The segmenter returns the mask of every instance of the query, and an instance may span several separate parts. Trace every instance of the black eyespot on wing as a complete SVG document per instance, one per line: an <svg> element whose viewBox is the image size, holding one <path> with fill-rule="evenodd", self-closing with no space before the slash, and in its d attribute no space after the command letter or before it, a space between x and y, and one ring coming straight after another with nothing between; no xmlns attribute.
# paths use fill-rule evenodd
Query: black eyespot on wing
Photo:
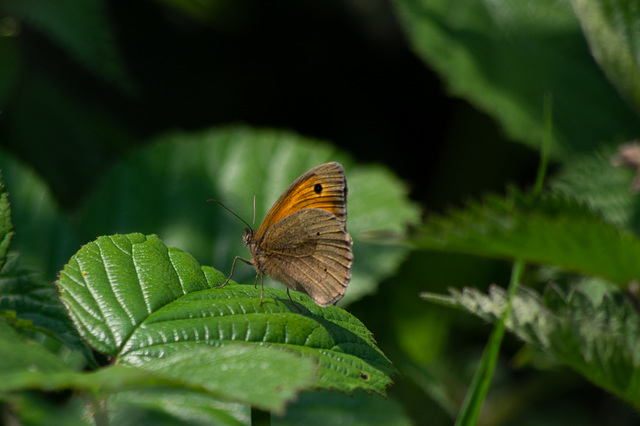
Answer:
<svg viewBox="0 0 640 426"><path fill-rule="evenodd" d="M317 183L314 187L314 191L316 194L320 194L322 192L323 188L321 184Z"/></svg>

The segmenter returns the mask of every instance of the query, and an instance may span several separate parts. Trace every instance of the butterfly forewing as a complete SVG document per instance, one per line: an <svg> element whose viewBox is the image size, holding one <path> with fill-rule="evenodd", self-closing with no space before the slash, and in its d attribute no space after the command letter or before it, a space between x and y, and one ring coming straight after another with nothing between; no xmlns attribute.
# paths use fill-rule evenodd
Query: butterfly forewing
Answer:
<svg viewBox="0 0 640 426"><path fill-rule="evenodd" d="M334 162L321 165L310 170L301 176L283 193L270 210L256 233L249 229L244 240L251 252L251 263L257 271L258 276L265 274L294 290L305 292L319 305L324 306L335 303L341 299L351 278L350 271L353 257L351 249L352 241L346 229L347 212L346 207L347 186L343 167L338 163Z"/></svg>
<svg viewBox="0 0 640 426"><path fill-rule="evenodd" d="M287 191L283 193L270 210L256 233L256 238L260 239L266 230L288 216L303 209L316 208L331 212L340 222L346 222L346 198L347 192L346 181L343 168L338 162L332 162L315 167L304 174L291 184Z"/></svg>

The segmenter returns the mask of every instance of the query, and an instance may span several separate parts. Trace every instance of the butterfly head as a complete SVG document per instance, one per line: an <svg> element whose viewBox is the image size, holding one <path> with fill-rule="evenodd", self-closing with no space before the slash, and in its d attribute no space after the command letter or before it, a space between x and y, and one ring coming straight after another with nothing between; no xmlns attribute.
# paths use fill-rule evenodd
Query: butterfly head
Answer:
<svg viewBox="0 0 640 426"><path fill-rule="evenodd" d="M242 239L244 246L248 247L250 243L253 239L254 235L254 233L253 229L249 228L246 228L244 231Z"/></svg>

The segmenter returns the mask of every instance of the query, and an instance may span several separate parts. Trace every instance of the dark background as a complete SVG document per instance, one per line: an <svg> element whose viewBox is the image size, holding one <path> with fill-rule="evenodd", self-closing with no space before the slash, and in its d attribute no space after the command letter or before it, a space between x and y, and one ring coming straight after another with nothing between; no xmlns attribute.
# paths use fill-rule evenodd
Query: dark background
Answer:
<svg viewBox="0 0 640 426"><path fill-rule="evenodd" d="M48 38L26 24L20 28L19 40L25 63L21 80L27 94L18 91L5 107L4 123L0 122L0 144L17 154L43 174L64 207L74 207L107 166L134 147L167 130L192 130L231 123L285 128L338 145L363 162L378 162L387 165L410 184L413 198L429 209L439 210L442 206L483 190L503 190L505 181L531 182L537 155L522 146L505 141L493 122L464 102L448 96L439 78L411 52L390 5L386 1L354 2L343 1L275 2L248 1L224 2L209 16L192 17L160 2L115 0L106 2L108 16L131 84L128 89L119 89L90 73ZM115 126L110 135L86 122L59 123L56 119L57 102L29 102L31 86L35 92L40 80L48 81L78 101L98 123L104 121ZM28 107L35 119L31 124L44 130L24 131L11 111ZM79 167L55 167L64 162Z"/></svg>

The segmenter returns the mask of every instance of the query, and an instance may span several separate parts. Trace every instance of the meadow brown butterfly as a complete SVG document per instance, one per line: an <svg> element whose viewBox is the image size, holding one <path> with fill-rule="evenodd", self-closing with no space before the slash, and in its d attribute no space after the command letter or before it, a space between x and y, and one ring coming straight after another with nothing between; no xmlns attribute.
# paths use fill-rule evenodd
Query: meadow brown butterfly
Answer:
<svg viewBox="0 0 640 426"><path fill-rule="evenodd" d="M346 229L347 210L346 205L347 187L343 166L336 162L331 162L313 168L296 179L274 204L256 232L250 226L243 235L243 243L250 249L251 261L237 256L233 262L230 276L222 286L226 285L231 278L237 259L253 265L257 273L256 278L266 275L287 286L287 292L291 289L308 294L314 302L321 306L334 304L341 299L351 278L350 269L352 262L352 240ZM262 304L262 288L260 304Z"/></svg>

